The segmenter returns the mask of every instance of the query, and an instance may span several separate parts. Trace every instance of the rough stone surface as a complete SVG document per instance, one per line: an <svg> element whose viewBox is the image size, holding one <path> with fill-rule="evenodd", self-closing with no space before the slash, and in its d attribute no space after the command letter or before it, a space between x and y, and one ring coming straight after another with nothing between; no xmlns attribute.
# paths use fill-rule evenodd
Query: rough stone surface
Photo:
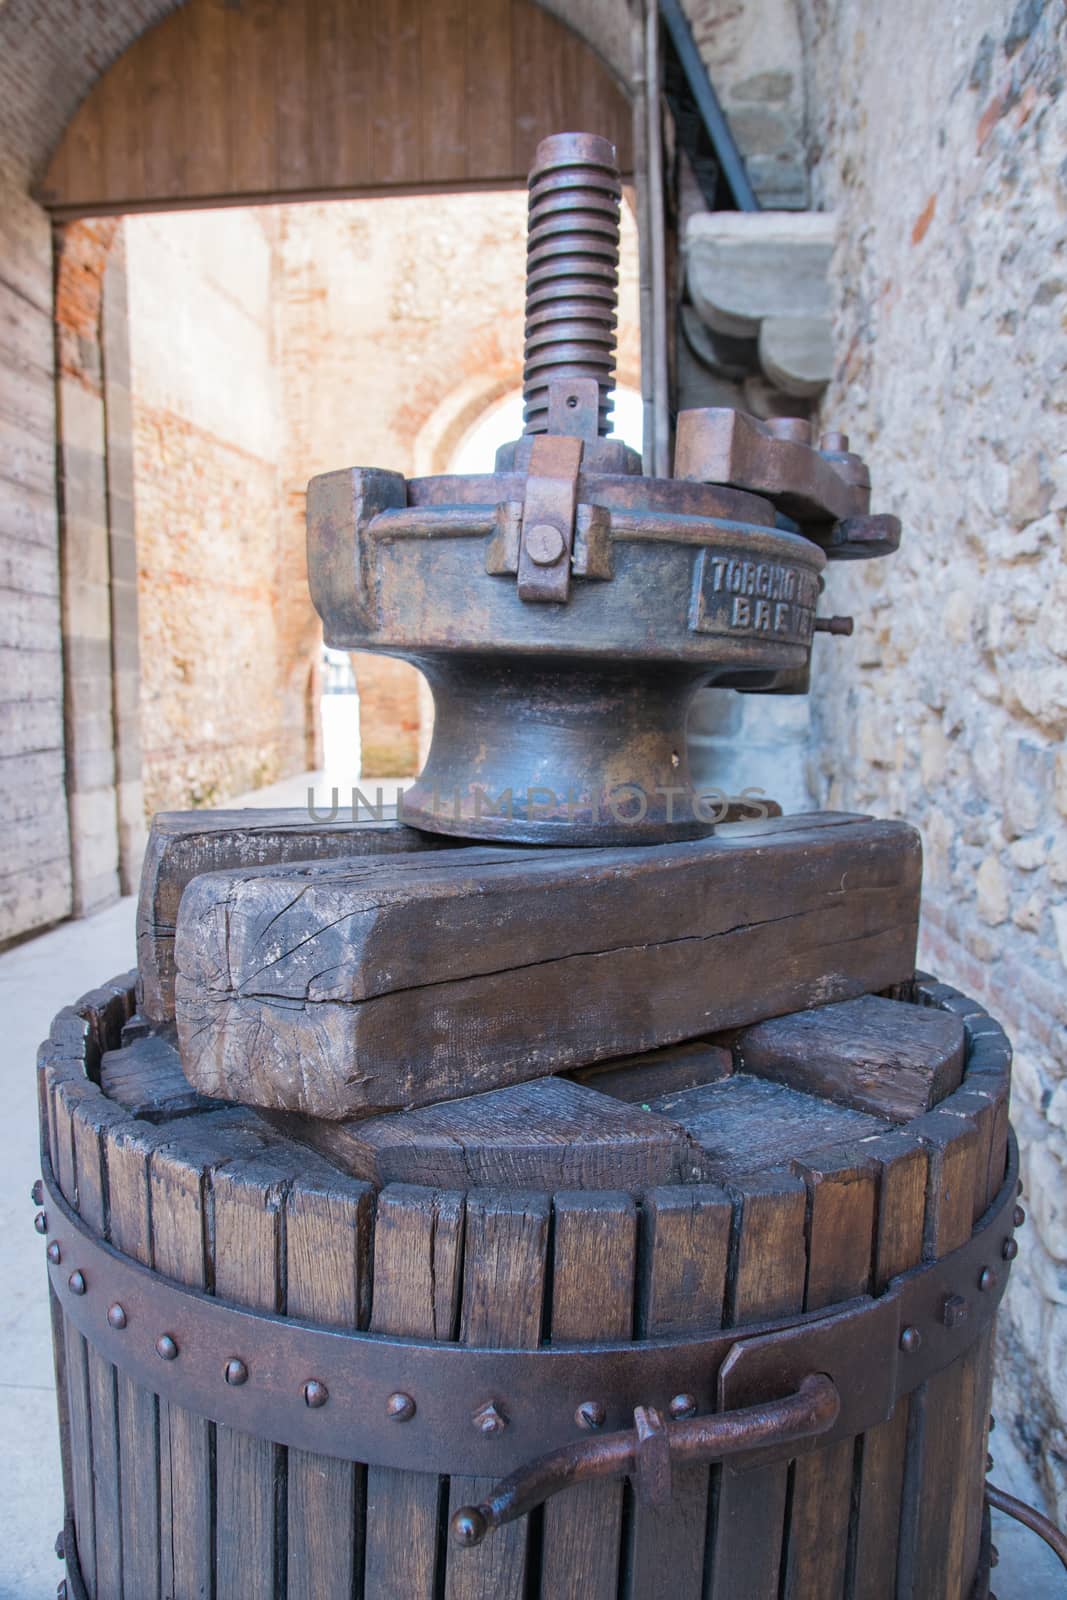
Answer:
<svg viewBox="0 0 1067 1600"><path fill-rule="evenodd" d="M703 320L714 330L737 338L754 338L767 317L826 317L830 302L828 275L833 246L834 218L815 212L798 214L777 212L746 213L706 212L691 216L686 232L685 251L687 283L692 300Z"/></svg>
<svg viewBox="0 0 1067 1600"><path fill-rule="evenodd" d="M812 778L818 802L912 819L923 829L926 852L924 963L995 1010L1016 1044L1014 1110L1031 1213L1003 1313L998 1420L1013 1432L1063 1519L1067 1512L1067 1236L1062 1199L1067 1168L1067 967L1063 740L1067 730L1064 555L1067 551L1067 456L1064 452L1067 279L1062 267L1067 139L1064 9L1053 4L982 0L954 9L905 0L889 8L804 0L801 7L812 129L814 202L839 218L833 272L837 373L822 408L823 426L844 426L870 462L877 503L901 514L906 534L892 561L830 568L826 609L856 615L852 641L816 640ZM836 678L823 668L838 648L849 652L849 671Z"/></svg>
<svg viewBox="0 0 1067 1600"><path fill-rule="evenodd" d="M695 38L762 206L768 209L803 209L808 203L808 162L805 147L805 84L796 0L683 0Z"/></svg>

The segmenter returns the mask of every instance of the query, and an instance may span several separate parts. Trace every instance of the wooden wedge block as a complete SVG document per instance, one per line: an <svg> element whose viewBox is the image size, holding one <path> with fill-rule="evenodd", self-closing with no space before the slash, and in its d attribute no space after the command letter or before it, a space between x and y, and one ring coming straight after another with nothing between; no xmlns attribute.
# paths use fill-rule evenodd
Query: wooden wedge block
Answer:
<svg viewBox="0 0 1067 1600"><path fill-rule="evenodd" d="M721 1184L793 1161L806 1161L842 1146L854 1147L856 1141L891 1132L890 1124L865 1112L844 1108L825 1099L737 1072L730 1078L685 1092L665 1095L651 1103L651 1111L680 1126L704 1152L703 1177Z"/></svg>
<svg viewBox="0 0 1067 1600"><path fill-rule="evenodd" d="M693 1149L689 1136L669 1120L559 1077L547 1077L482 1094L385 1116L339 1122L274 1112L269 1119L288 1135L320 1151L344 1171L380 1185L397 1182L435 1187L500 1186L540 1190L635 1189L699 1177L701 1152Z"/></svg>
<svg viewBox="0 0 1067 1600"><path fill-rule="evenodd" d="M763 1022L740 1032L735 1045L743 1070L902 1123L925 1113L960 1084L964 1068L965 1038L962 1020L947 1012L870 995Z"/></svg>
<svg viewBox="0 0 1067 1600"><path fill-rule="evenodd" d="M396 807L381 807L381 816L353 815L352 807L339 809L336 819L316 821L306 808L164 812L153 817L142 870L136 928L139 975L138 1010L149 1022L160 1023L174 1019L174 937L179 904L186 885L197 875L219 869L251 867L297 860L315 860L446 847L452 842L447 837L423 834L396 821Z"/></svg>
<svg viewBox="0 0 1067 1600"><path fill-rule="evenodd" d="M190 1085L182 1072L174 1024L163 1024L160 1030L132 1040L118 1049L107 1052L102 1056L99 1081L105 1094L136 1117L155 1122L220 1106L223 1102L204 1098Z"/></svg>
<svg viewBox="0 0 1067 1600"><path fill-rule="evenodd" d="M719 1042L698 1039L624 1058L596 1063L573 1070L567 1075L577 1083L624 1101L646 1105L661 1095L685 1090L729 1076L734 1066L732 1050Z"/></svg>
<svg viewBox="0 0 1067 1600"><path fill-rule="evenodd" d="M177 1017L183 1070L200 1093L336 1119L451 1099L882 988L905 979L913 970L921 872L919 836L907 824L856 819L811 825L803 818L736 824L705 840L637 849L541 850L478 848L207 874L190 884L181 902L177 940Z"/></svg>

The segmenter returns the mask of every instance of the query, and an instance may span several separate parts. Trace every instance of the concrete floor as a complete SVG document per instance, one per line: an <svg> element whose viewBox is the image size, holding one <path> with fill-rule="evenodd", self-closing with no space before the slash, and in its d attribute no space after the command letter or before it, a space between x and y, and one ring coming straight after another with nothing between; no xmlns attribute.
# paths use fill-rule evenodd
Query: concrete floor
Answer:
<svg viewBox="0 0 1067 1600"><path fill-rule="evenodd" d="M0 956L0 1029L7 1040L9 1066L0 1136L0 1278L6 1291L0 1299L0 1348L3 1352L0 1385L0 1432L4 1480L0 1487L0 1600L52 1600L61 1571L52 1549L63 1516L54 1404L54 1381L41 1240L32 1227L31 1185L39 1174L34 1063L36 1048L55 1012L98 983L131 967L134 961L134 901L132 897L86 920L65 924ZM1040 1540L998 1514L993 1535L1002 1557L993 1582L1001 1600L1066 1600L1067 1576ZM993 1480L1012 1493L1037 1504L1038 1492L1001 1431L990 1442L998 1464ZM279 786L277 794L255 796L260 804L302 804L306 799L307 777Z"/></svg>

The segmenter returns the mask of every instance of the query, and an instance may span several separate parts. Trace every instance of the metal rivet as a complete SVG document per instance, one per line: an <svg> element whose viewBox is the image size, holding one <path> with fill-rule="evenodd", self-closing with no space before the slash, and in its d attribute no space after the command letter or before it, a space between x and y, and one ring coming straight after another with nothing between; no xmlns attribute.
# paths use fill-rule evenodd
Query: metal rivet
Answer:
<svg viewBox="0 0 1067 1600"><path fill-rule="evenodd" d="M126 1313L122 1305L116 1302L109 1307L107 1313L108 1324L114 1329L121 1330L127 1326L127 1318Z"/></svg>
<svg viewBox="0 0 1067 1600"><path fill-rule="evenodd" d="M1013 1212L1013 1223L1014 1227L1018 1228L1024 1225L1026 1221L1026 1213L1022 1206L1016 1205Z"/></svg>
<svg viewBox="0 0 1067 1600"><path fill-rule="evenodd" d="M62 1258L62 1254L59 1242L53 1241L48 1247L46 1252L48 1260L53 1264L59 1264Z"/></svg>
<svg viewBox="0 0 1067 1600"><path fill-rule="evenodd" d="M992 1455L987 1453L986 1460L986 1473L988 1474L992 1472L995 1464Z"/></svg>
<svg viewBox="0 0 1067 1600"><path fill-rule="evenodd" d="M695 1397L687 1393L682 1393L673 1397L669 1403L668 1411L671 1417L677 1420L688 1418L696 1414L697 1404Z"/></svg>
<svg viewBox="0 0 1067 1600"><path fill-rule="evenodd" d="M483 1435L490 1436L503 1432L507 1425L507 1421L505 1417L492 1402L487 1402L472 1414L472 1421L474 1425Z"/></svg>
<svg viewBox="0 0 1067 1600"><path fill-rule="evenodd" d="M475 1507L466 1507L456 1512L451 1521L451 1531L457 1544L466 1548L475 1546L483 1539L487 1530L487 1524L484 1515Z"/></svg>
<svg viewBox="0 0 1067 1600"><path fill-rule="evenodd" d="M400 1422L409 1421L416 1413L416 1403L410 1395L399 1391L391 1394L386 1400L386 1412L391 1419Z"/></svg>
<svg viewBox="0 0 1067 1600"><path fill-rule="evenodd" d="M306 1405L310 1408L316 1409L325 1405L329 1398L329 1392L326 1385L317 1380L311 1380L304 1385L303 1393Z"/></svg>
<svg viewBox="0 0 1067 1600"><path fill-rule="evenodd" d="M83 1273L77 1269L69 1275L68 1285L72 1293L79 1295L85 1294L86 1290L86 1282Z"/></svg>
<svg viewBox="0 0 1067 1600"><path fill-rule="evenodd" d="M1011 1261L1015 1259L1018 1254L1019 1247L1017 1241L1013 1238L1009 1238L1004 1241L1002 1248L1002 1256L1007 1261Z"/></svg>
<svg viewBox="0 0 1067 1600"><path fill-rule="evenodd" d="M34 1219L34 1227L37 1232L42 1235L48 1231L48 1223L47 1214L43 1211L39 1211Z"/></svg>
<svg viewBox="0 0 1067 1600"><path fill-rule="evenodd" d="M65 1534L62 1528L57 1534L54 1545L54 1549L56 1557L61 1560L65 1559Z"/></svg>
<svg viewBox="0 0 1067 1600"><path fill-rule="evenodd" d="M245 1363L239 1358L231 1358L226 1364L224 1371L225 1381L232 1386L241 1386L248 1380L248 1369Z"/></svg>
<svg viewBox="0 0 1067 1600"><path fill-rule="evenodd" d="M996 1272L991 1268L987 1266L982 1269L978 1282L979 1289L984 1292L992 1290L996 1288L998 1281Z"/></svg>
<svg viewBox="0 0 1067 1600"><path fill-rule="evenodd" d="M995 1568L999 1565L1000 1557L998 1548L994 1545L990 1545L990 1559L989 1563L991 1568Z"/></svg>
<svg viewBox="0 0 1067 1600"><path fill-rule="evenodd" d="M988 1428L990 1432L994 1431L996 1427L996 1419L991 1413L989 1417Z"/></svg>
<svg viewBox="0 0 1067 1600"><path fill-rule="evenodd" d="M922 1338L918 1329L913 1326L907 1326L902 1332L900 1338L900 1349L907 1354L912 1354L917 1352L921 1346Z"/></svg>
<svg viewBox="0 0 1067 1600"><path fill-rule="evenodd" d="M602 1427L606 1420L606 1409L600 1401L585 1401L578 1406L575 1413L575 1421L581 1427L588 1430L596 1430Z"/></svg>
<svg viewBox="0 0 1067 1600"><path fill-rule="evenodd" d="M44 1188L42 1179L38 1178L33 1184L30 1193L32 1203L36 1206L42 1206L44 1199Z"/></svg>
<svg viewBox="0 0 1067 1600"><path fill-rule="evenodd" d="M57 1596L57 1600L68 1600L68 1588L66 1580L62 1580L58 1586L56 1592Z"/></svg>
<svg viewBox="0 0 1067 1600"><path fill-rule="evenodd" d="M168 1334L163 1334L157 1339L155 1347L157 1353L161 1359L168 1361L176 1359L179 1353L177 1344L173 1337Z"/></svg>
<svg viewBox="0 0 1067 1600"><path fill-rule="evenodd" d="M961 1295L951 1294L944 1297L942 1305L942 1323L948 1329L953 1329L960 1326L967 1320L969 1313L968 1302Z"/></svg>
<svg viewBox="0 0 1067 1600"><path fill-rule="evenodd" d="M525 545L530 559L539 566L548 566L558 561L566 548L564 538L558 528L549 523L538 523L526 532Z"/></svg>
<svg viewBox="0 0 1067 1600"><path fill-rule="evenodd" d="M1021 1178L1017 1181L1017 1189L1016 1191L1019 1196L1021 1196L1023 1192L1023 1182Z"/></svg>

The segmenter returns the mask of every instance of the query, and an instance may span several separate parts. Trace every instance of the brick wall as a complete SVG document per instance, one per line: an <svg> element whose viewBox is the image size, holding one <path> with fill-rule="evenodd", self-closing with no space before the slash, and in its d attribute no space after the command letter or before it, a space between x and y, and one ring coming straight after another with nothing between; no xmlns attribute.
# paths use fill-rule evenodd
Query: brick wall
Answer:
<svg viewBox="0 0 1067 1600"><path fill-rule="evenodd" d="M280 371L276 359L273 319L274 257L270 210L230 210L127 219L145 794L146 809L209 805L305 768L306 683L311 662L289 662L281 645L279 618L286 586L297 582L281 540L289 525L282 512L278 464Z"/></svg>

